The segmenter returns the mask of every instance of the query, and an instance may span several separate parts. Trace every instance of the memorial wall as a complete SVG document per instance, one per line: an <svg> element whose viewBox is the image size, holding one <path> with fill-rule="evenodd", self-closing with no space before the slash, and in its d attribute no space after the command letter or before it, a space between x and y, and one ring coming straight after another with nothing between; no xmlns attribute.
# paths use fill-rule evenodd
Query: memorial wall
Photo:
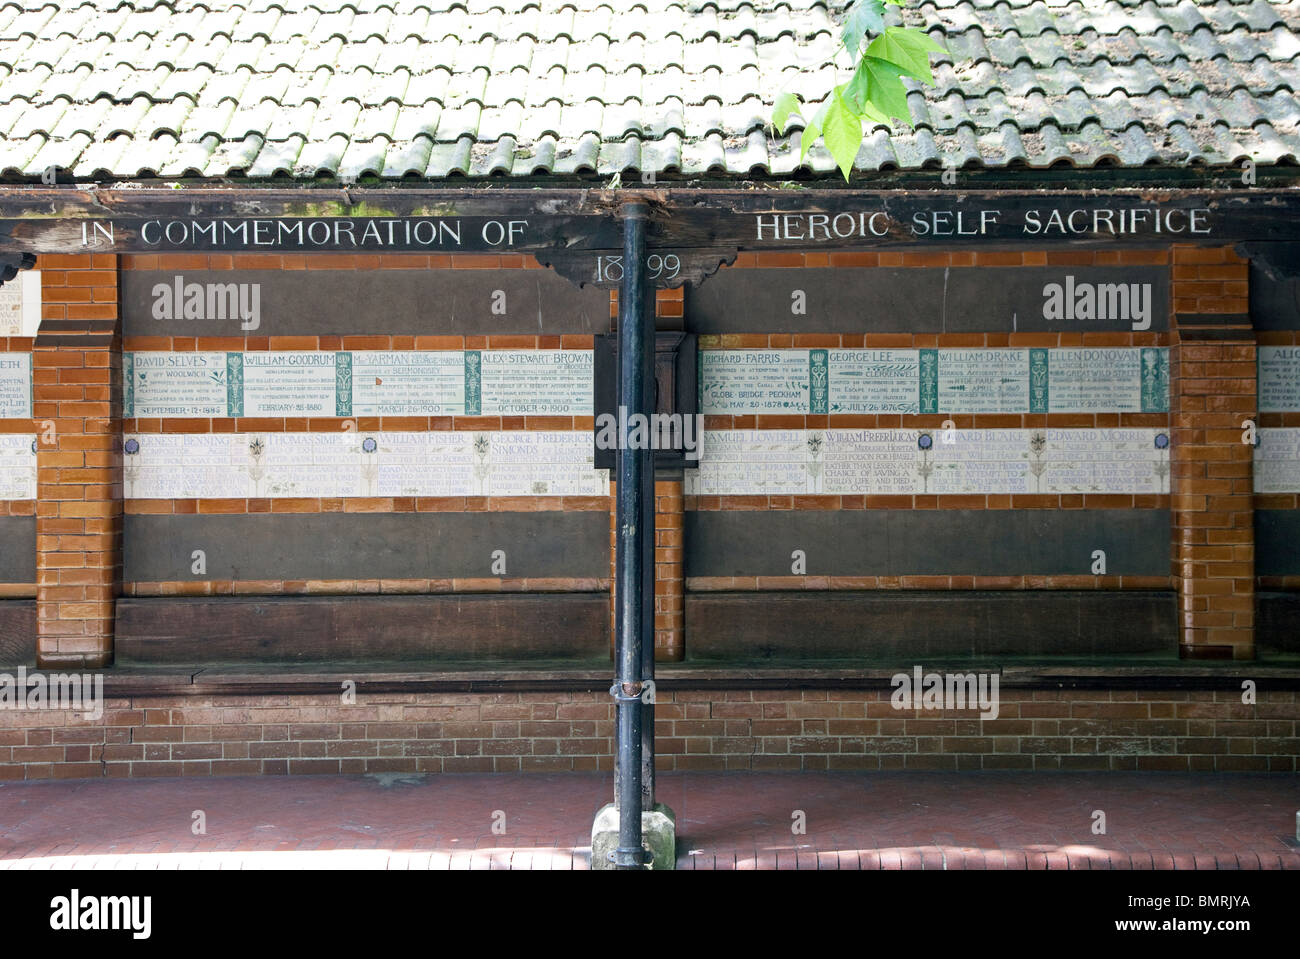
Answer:
<svg viewBox="0 0 1300 959"><path fill-rule="evenodd" d="M603 654L608 644L609 481L592 463L592 336L610 326L608 293L579 290L547 270L524 268L521 258L215 256L126 258L122 278L123 552L124 636L118 652L148 660L192 653L167 649L168 614L159 597L301 596L317 602L283 608L283 619L269 628L242 609L229 609L225 656L241 659L239 634L249 632L280 653L307 659L589 657ZM324 614L331 621L315 648L294 650L296 635ZM363 612L322 597L395 597ZM346 616L371 623L359 635L399 637L367 648ZM499 594L467 607L443 602L468 595ZM221 612L193 607L195 628ZM210 297L228 306L223 319L208 308Z"/></svg>
<svg viewBox="0 0 1300 959"><path fill-rule="evenodd" d="M1238 578L1208 621L1250 632L1255 597L1245 596L1255 554L1235 530L1241 516L1181 520L1175 502L1225 509L1231 498L1185 494L1254 492L1277 512L1262 512L1261 572L1294 574L1295 494L1299 488L1297 372L1291 346L1295 312L1268 320L1279 332L1261 334L1256 382L1253 346L1219 364L1221 346L1201 347L1200 325L1247 325L1246 265L1227 251L1149 251L939 254L871 253L742 255L737 264L686 296L687 327L701 332L700 385L708 429L701 468L686 477L687 648L703 658L871 655L954 655L1119 655L1168 649L1179 643L1174 598L1181 584L1177 524L1188 521L1229 528L1194 533L1198 572L1209 557ZM1180 464L1179 457L1222 456L1200 444L1243 441L1250 426L1255 466ZM1218 416L1216 432L1188 431L1171 414L1186 409ZM1293 590L1295 579L1272 579L1269 584ZM1276 617L1268 628L1295 633Z"/></svg>
<svg viewBox="0 0 1300 959"><path fill-rule="evenodd" d="M695 290L660 295L661 323L699 333L698 398L706 429L701 463L676 477L665 473L661 576L680 577L686 628L660 651L672 658L890 657L923 640L935 653L1097 655L1171 652L1178 644L1176 515L1182 458L1205 434L1181 434L1176 415L1191 391L1223 414L1216 443L1254 424L1253 470L1211 482L1254 491L1252 554L1244 575L1266 595L1300 589L1300 346L1287 296L1265 290L1256 346L1213 368L1179 332L1190 317L1243 317L1245 264L1220 250L1207 263L1181 265L1170 249L1107 253L746 254ZM206 648L235 659L273 653L299 659L603 657L609 640L611 478L593 465L593 336L611 330L611 297L517 257L121 256L118 275L122 338L114 401L120 414L121 547L116 655L121 661L182 661ZM31 270L0 291L0 597L21 601L36 595L37 452L46 419L38 408L32 334L43 274ZM490 598L459 621L429 604L446 596ZM285 604L269 619L233 600L278 597ZM69 295L51 270L45 294L52 304ZM517 636L500 629L501 616L519 616ZM1218 299L1195 292L1219 274ZM394 602L354 610L351 600L385 598ZM1225 562L1241 558L1225 532ZM365 646L384 630L402 638Z"/></svg>

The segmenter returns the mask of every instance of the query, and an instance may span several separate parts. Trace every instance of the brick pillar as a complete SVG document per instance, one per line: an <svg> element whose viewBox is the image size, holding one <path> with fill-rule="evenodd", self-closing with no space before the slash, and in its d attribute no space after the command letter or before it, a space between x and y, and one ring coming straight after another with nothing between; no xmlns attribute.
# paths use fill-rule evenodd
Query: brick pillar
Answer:
<svg viewBox="0 0 1300 959"><path fill-rule="evenodd" d="M684 496L683 481L680 476L669 480L657 479L655 485L656 506L655 581L655 661L682 661L685 655L684 602Z"/></svg>
<svg viewBox="0 0 1300 959"><path fill-rule="evenodd" d="M672 478L661 479L656 476L655 611L655 661L681 661L685 658L684 499L684 478L679 470ZM656 294L656 330L685 330L684 310L685 288L658 290Z"/></svg>
<svg viewBox="0 0 1300 959"><path fill-rule="evenodd" d="M1243 441L1243 420L1257 421L1255 344L1247 304L1248 265L1228 249L1175 248L1173 284L1175 331L1170 360L1171 438L1174 578L1179 590L1180 657L1200 659L1254 659L1255 578L1254 574L1253 446Z"/></svg>
<svg viewBox="0 0 1300 959"><path fill-rule="evenodd" d="M122 500L120 394L121 353L116 256L101 254L41 256L43 313L33 352L34 416L37 433L37 579L38 665L42 667L103 667L113 663L114 602L121 583Z"/></svg>

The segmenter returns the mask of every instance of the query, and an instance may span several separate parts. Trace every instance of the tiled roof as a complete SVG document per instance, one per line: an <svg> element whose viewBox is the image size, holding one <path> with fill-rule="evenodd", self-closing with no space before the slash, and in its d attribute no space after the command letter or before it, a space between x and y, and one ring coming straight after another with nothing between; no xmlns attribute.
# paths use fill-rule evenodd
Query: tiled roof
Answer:
<svg viewBox="0 0 1300 959"><path fill-rule="evenodd" d="M765 126L773 96L784 88L818 101L837 80L833 58L845 0L606 0L171 0L77 2L0 5L0 174L33 176L54 165L78 178L354 176L408 177L573 175L652 170L664 174L789 178L798 171L798 134L776 139ZM856 163L864 171L980 166L1166 166L1295 163L1300 150L1300 0L922 0L887 8L887 22L921 26L951 52L935 58L935 87L909 86L914 128L868 130ZM834 164L819 144L807 161L813 174L833 176Z"/></svg>

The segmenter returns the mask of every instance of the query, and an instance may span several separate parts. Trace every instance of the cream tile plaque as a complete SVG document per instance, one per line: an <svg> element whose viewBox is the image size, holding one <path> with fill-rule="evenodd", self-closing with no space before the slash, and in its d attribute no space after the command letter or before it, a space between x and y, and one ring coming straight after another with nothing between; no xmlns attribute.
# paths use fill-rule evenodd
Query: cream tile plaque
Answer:
<svg viewBox="0 0 1300 959"><path fill-rule="evenodd" d="M426 497L478 495L478 485L475 481L474 433L446 431L429 433L388 432L367 436L374 441L374 451L362 440L363 457L368 468L372 459L378 470L378 496L417 496Z"/></svg>
<svg viewBox="0 0 1300 959"><path fill-rule="evenodd" d="M1094 429L1048 430L1009 429L1005 430L810 430L806 431L752 430L720 431L706 434L705 454L698 471L687 473L687 491L707 495L752 495L802 493L886 495L1024 493L1168 493L1168 433L1153 429Z"/></svg>
<svg viewBox="0 0 1300 959"><path fill-rule="evenodd" d="M1254 452L1254 490L1259 493L1287 493L1300 492L1300 428L1268 428L1257 431L1259 442Z"/></svg>
<svg viewBox="0 0 1300 959"><path fill-rule="evenodd" d="M41 313L41 272L34 270L21 270L14 279L0 286L0 336L15 337L33 337L37 334Z"/></svg>
<svg viewBox="0 0 1300 959"><path fill-rule="evenodd" d="M815 446L824 446L824 440L819 441L804 430L731 430L705 432L703 454L699 468L684 471L686 492L703 495L734 494L777 495L810 493L815 489L808 467L810 439Z"/></svg>
<svg viewBox="0 0 1300 959"><path fill-rule="evenodd" d="M0 352L0 418L13 418L26 419L32 417L32 377L31 354L23 352Z"/></svg>
<svg viewBox="0 0 1300 959"><path fill-rule="evenodd" d="M1258 399L1260 412L1285 412L1300 411L1300 347L1294 346L1277 347L1267 346L1258 348Z"/></svg>
<svg viewBox="0 0 1300 959"><path fill-rule="evenodd" d="M825 439L823 475L820 492L828 494L911 494L915 490L917 478L917 435L915 431L901 430L822 430Z"/></svg>
<svg viewBox="0 0 1300 959"><path fill-rule="evenodd" d="M36 457L35 450L36 436L32 434L0 434L0 500L30 500L36 497Z"/></svg>
<svg viewBox="0 0 1300 959"><path fill-rule="evenodd" d="M1069 493L1157 494L1169 492L1169 464L1168 435L1165 431L1148 429L1049 429L1039 432L1047 441L1041 460L1031 450L1031 462L1046 461L1041 486L1044 492Z"/></svg>
<svg viewBox="0 0 1300 959"><path fill-rule="evenodd" d="M124 472L127 498L240 498L511 495L607 495L608 472L592 468L592 438L587 432L443 432L415 433L342 431L335 433L192 434L135 434L125 437Z"/></svg>
<svg viewBox="0 0 1300 959"><path fill-rule="evenodd" d="M583 432L521 432L497 432L490 434L488 495L497 496L554 495L602 495L608 492L607 471L596 471L593 466L594 457L593 442L590 434Z"/></svg>
<svg viewBox="0 0 1300 959"><path fill-rule="evenodd" d="M920 432L914 445L922 462L919 469L921 484L917 492L945 494L1020 493L1034 492L1028 451L1033 440L1032 431L1013 429L982 429L978 430L937 430L930 434L930 447L924 450Z"/></svg>

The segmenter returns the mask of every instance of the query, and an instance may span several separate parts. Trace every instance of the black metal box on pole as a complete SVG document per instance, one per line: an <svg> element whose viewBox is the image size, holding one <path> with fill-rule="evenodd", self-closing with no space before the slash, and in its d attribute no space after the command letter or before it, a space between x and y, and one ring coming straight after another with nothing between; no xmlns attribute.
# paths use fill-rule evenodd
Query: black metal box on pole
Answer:
<svg viewBox="0 0 1300 959"><path fill-rule="evenodd" d="M679 331L658 331L655 335L655 402L652 412L659 414L676 414L684 418L696 416L699 412L698 379L698 348L696 335ZM602 447L597 439L603 415L618 417L618 379L617 334L595 335L593 383L595 426L593 432L594 466L599 469L616 469L616 450ZM686 448L679 442L673 449L655 449L654 466L659 470L689 468L698 466L698 456L688 458Z"/></svg>

